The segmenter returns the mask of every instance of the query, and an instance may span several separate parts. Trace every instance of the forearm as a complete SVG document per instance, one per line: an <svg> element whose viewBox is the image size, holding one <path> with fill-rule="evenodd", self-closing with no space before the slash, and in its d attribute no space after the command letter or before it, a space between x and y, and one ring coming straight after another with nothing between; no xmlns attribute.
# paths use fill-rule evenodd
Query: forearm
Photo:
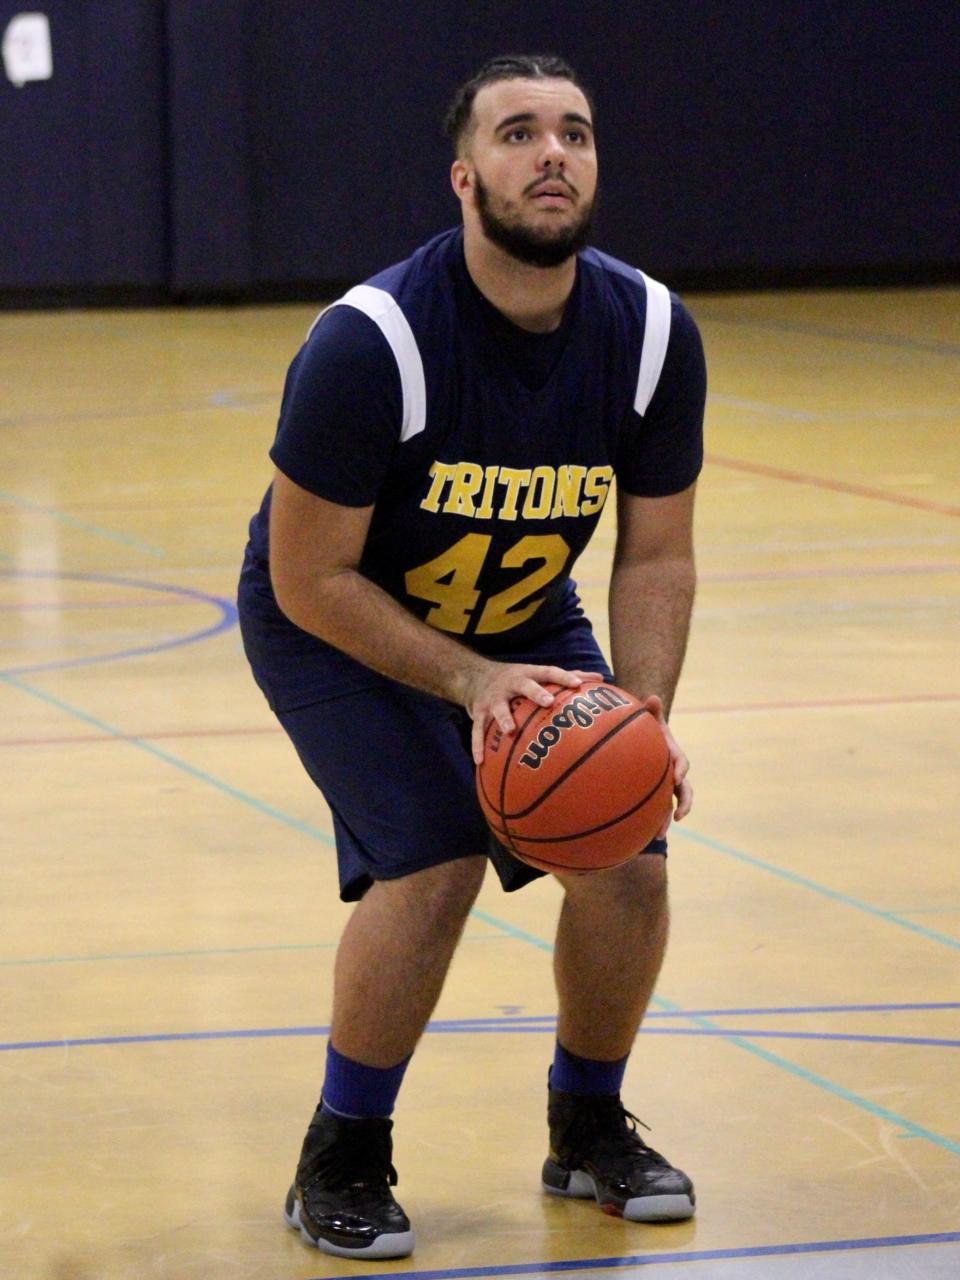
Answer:
<svg viewBox="0 0 960 1280"><path fill-rule="evenodd" d="M685 655L696 582L695 566L692 556L669 557L615 563L611 579L609 605L612 663L617 683L640 698L656 693L669 714Z"/></svg>
<svg viewBox="0 0 960 1280"><path fill-rule="evenodd" d="M344 569L317 582L302 585L278 603L295 624L387 677L457 703L463 703L467 684L493 663L414 616L378 586L355 569Z"/></svg>

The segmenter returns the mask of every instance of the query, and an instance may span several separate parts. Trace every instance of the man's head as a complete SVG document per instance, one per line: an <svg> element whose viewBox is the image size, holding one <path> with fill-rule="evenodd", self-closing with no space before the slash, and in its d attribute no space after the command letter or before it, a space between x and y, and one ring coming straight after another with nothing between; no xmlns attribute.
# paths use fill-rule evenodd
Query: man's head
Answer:
<svg viewBox="0 0 960 1280"><path fill-rule="evenodd" d="M458 91L447 116L446 127L456 151L451 176L455 192L461 200L468 234L480 234L519 261L542 267L559 266L588 242L596 189L597 167L593 136L591 104L569 65L550 56L509 57L494 58Z"/></svg>

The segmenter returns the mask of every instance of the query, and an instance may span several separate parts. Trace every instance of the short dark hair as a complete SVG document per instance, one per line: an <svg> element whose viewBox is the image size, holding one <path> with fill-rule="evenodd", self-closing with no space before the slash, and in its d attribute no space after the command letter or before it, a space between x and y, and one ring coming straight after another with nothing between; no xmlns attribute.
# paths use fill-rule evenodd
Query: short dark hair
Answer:
<svg viewBox="0 0 960 1280"><path fill-rule="evenodd" d="M557 78L567 79L580 88L593 111L591 95L583 86L572 67L563 59L554 55L540 54L536 55L502 55L489 60L468 80L460 86L453 98L444 121L444 130L457 152L469 128L474 100L479 90L489 84L503 80Z"/></svg>

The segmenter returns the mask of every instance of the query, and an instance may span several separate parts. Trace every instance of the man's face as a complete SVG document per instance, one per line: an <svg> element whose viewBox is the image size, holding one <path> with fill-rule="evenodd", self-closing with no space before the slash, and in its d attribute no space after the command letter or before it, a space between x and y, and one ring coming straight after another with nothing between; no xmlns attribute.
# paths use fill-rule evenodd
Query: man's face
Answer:
<svg viewBox="0 0 960 1280"><path fill-rule="evenodd" d="M474 211L485 236L518 260L542 267L558 266L587 243L596 191L597 165L590 110L582 91L566 79L517 79L494 82L479 91L473 104L473 128L453 168L454 186L466 206Z"/></svg>

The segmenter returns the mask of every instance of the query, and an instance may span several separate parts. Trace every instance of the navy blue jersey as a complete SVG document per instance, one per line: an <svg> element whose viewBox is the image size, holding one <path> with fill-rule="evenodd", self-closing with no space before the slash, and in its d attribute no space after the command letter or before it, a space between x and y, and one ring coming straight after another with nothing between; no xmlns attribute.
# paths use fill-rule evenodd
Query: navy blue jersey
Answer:
<svg viewBox="0 0 960 1280"><path fill-rule="evenodd" d="M477 290L465 266L462 229L437 236L408 259L357 287L321 315L289 370L272 457L279 470L305 489L334 503L375 508L360 570L425 622L494 657L532 649L571 608L570 571L596 526L614 480L630 494L654 497L680 492L695 481L701 466L705 373L702 347L694 322L678 299L642 273L590 248L578 254L576 281L558 331L534 335L511 325ZM258 595L269 592L266 564L270 493L252 524L246 572L259 575Z"/></svg>

